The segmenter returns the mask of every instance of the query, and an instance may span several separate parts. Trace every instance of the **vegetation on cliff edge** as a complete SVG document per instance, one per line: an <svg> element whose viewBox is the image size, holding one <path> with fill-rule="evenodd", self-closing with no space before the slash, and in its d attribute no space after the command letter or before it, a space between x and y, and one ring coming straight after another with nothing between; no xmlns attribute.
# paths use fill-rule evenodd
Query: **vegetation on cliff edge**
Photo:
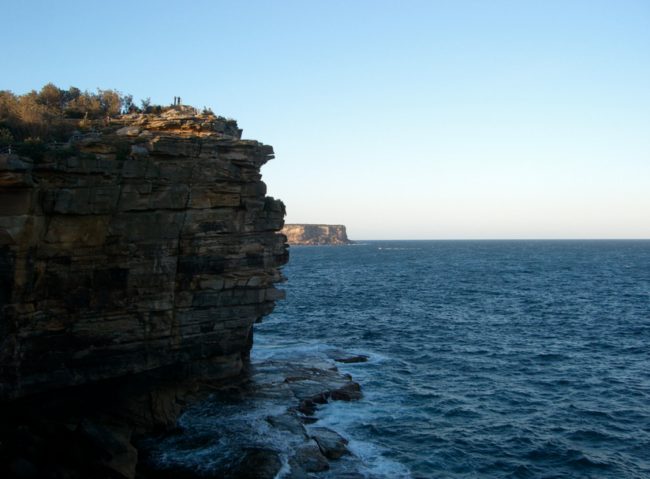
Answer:
<svg viewBox="0 0 650 479"><path fill-rule="evenodd" d="M168 108L158 105L152 105L149 98L142 100L140 108L134 103L132 95L109 89L105 90L99 89L95 92L83 91L73 86L67 89L62 89L49 82L38 91L34 90L22 95L17 95L7 90L0 90L0 148L12 145L31 144L56 141L66 141L75 130L87 130L108 123L110 119L124 113L159 113Z"/></svg>

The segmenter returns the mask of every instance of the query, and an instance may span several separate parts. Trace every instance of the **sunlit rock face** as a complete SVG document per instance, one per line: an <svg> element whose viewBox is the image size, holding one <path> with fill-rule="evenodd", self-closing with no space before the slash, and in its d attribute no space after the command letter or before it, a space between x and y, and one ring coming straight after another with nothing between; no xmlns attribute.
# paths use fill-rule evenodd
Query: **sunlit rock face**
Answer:
<svg viewBox="0 0 650 479"><path fill-rule="evenodd" d="M180 366L190 375L223 378L238 375L252 345L252 325L271 311L283 292L273 286L282 279L279 267L289 260L284 236L278 234L286 211L282 202L266 196L266 186L261 180L260 167L274 156L272 147L242 138L236 122L178 107L159 115L126 115L95 132L75 135L68 144L51 145L36 154L0 153L0 399L17 398L28 394L173 366Z"/></svg>
<svg viewBox="0 0 650 479"><path fill-rule="evenodd" d="M346 227L342 225L306 224L286 224L281 232L287 237L288 244L299 245L339 245L352 243L347 236Z"/></svg>

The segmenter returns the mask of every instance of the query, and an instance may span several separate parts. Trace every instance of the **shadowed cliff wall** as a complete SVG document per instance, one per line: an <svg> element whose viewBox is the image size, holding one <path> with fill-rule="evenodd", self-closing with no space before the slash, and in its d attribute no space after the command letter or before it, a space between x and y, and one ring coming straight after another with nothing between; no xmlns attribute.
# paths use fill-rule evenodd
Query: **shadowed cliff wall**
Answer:
<svg viewBox="0 0 650 479"><path fill-rule="evenodd" d="M191 374L220 378L238 375L252 345L252 324L268 314L283 293L273 286L282 279L279 267L288 260L284 236L275 233L282 228L285 211L283 203L266 196L266 186L261 180L260 167L273 157L273 147L242 139L234 122L181 109L154 115L126 115L100 132L76 136L69 144L54 145L33 155L0 153L0 399L11 399L38 392L181 364Z"/></svg>

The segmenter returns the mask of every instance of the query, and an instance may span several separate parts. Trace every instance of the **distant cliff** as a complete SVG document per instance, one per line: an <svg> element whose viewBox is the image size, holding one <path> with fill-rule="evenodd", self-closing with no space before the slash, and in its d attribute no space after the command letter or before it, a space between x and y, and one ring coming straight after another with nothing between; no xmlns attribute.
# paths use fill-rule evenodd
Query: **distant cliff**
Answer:
<svg viewBox="0 0 650 479"><path fill-rule="evenodd" d="M346 227L342 225L306 224L286 224L281 232L286 235L288 243L294 245L343 245L352 243L347 236Z"/></svg>
<svg viewBox="0 0 650 479"><path fill-rule="evenodd" d="M241 138L236 122L182 107L159 114L133 114L115 118L95 131L75 134L68 143L48 144L34 151L17 147L0 152L0 399L13 399L29 394L170 367L182 367L185 375L203 375L213 378L237 376L252 346L252 325L273 309L275 301L283 294L272 285L282 279L279 267L289 259L283 237L275 233L282 228L285 209L281 201L266 196L266 186L261 180L260 167L274 156L272 147Z"/></svg>

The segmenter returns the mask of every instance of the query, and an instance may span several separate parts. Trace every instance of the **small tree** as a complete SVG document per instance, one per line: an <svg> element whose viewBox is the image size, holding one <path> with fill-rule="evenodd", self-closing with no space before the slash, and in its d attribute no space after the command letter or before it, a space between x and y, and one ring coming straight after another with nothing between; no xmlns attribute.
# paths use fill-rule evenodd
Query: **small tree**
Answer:
<svg viewBox="0 0 650 479"><path fill-rule="evenodd" d="M47 107L39 101L39 94L33 90L32 91L18 98L17 115L19 122L17 126L20 131L20 136L24 137L42 138L46 137L49 129L49 123L53 117L48 111Z"/></svg>
<svg viewBox="0 0 650 479"><path fill-rule="evenodd" d="M67 90L63 90L63 94L66 104L77 99L81 94L82 93L80 89L76 87L72 86Z"/></svg>
<svg viewBox="0 0 650 479"><path fill-rule="evenodd" d="M121 109L122 113L128 113L132 111L135 106L133 103L133 96L129 94L125 95L121 95Z"/></svg>
<svg viewBox="0 0 650 479"><path fill-rule="evenodd" d="M3 89L0 93L0 123L7 124L15 122L17 113L18 99L12 92Z"/></svg>
<svg viewBox="0 0 650 479"><path fill-rule="evenodd" d="M11 132L6 128L0 128L0 146L5 146L10 145L14 142L14 138Z"/></svg>
<svg viewBox="0 0 650 479"><path fill-rule="evenodd" d="M68 104L68 115L74 118L99 118L102 113L102 105L98 95L87 92L83 92L74 100Z"/></svg>
<svg viewBox="0 0 650 479"><path fill-rule="evenodd" d="M64 98L63 91L51 83L44 85L38 95L37 102L44 106L54 115L61 113L64 105Z"/></svg>
<svg viewBox="0 0 650 479"><path fill-rule="evenodd" d="M122 103L120 93L114 90L102 90L98 89L98 93L97 95L100 103L100 107L103 114L110 116L114 116L119 115L121 111L121 107Z"/></svg>
<svg viewBox="0 0 650 479"><path fill-rule="evenodd" d="M144 98L146 99L141 100L141 108L143 112L147 113L149 110L151 106L151 101L150 97Z"/></svg>

